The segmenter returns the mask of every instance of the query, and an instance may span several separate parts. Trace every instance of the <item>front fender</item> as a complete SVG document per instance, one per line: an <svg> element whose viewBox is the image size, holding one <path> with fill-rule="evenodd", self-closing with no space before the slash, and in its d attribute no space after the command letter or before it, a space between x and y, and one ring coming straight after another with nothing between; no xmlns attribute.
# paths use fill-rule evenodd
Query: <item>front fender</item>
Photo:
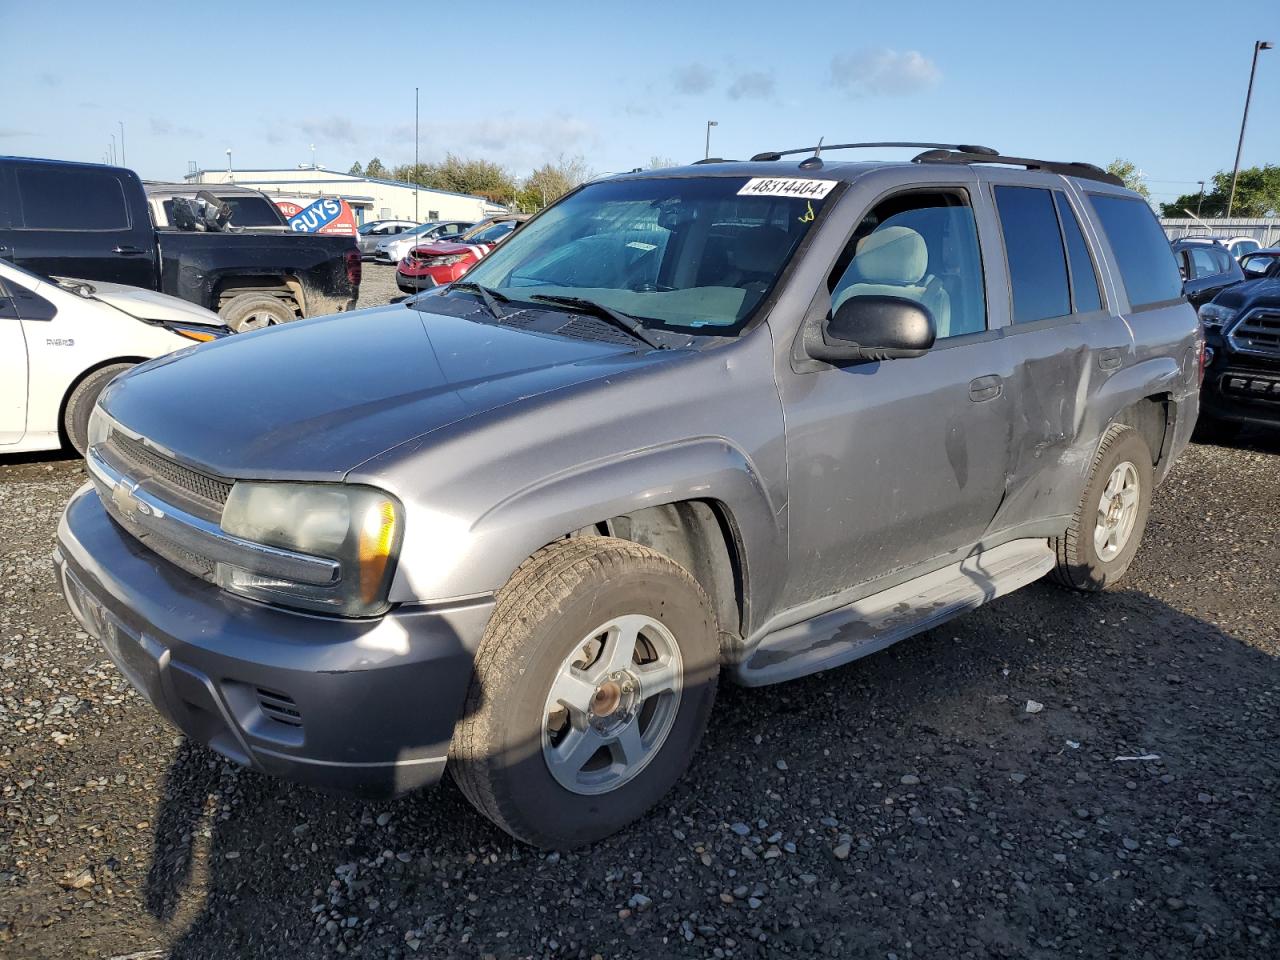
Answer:
<svg viewBox="0 0 1280 960"><path fill-rule="evenodd" d="M418 534L404 546L392 599L406 601L422 598L445 599L493 592L503 585L528 555L571 532L640 509L687 500L714 501L723 506L734 534L746 592L757 609L769 606L770 582L760 578L758 558L784 556L785 538L778 505L773 503L756 467L742 451L722 437L701 437L585 463L529 484L500 500L468 525L440 515L408 517Z"/></svg>

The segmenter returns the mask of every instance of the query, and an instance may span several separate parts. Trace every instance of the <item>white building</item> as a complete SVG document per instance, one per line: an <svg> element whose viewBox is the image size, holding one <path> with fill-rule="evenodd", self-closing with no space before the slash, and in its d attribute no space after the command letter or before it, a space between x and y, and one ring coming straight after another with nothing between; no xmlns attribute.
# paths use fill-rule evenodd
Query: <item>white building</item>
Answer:
<svg viewBox="0 0 1280 960"><path fill-rule="evenodd" d="M259 190L273 197L302 198L336 197L345 200L352 208L359 224L370 220L401 219L423 222L434 220L459 220L476 221L505 211L504 207L482 197L426 188L402 181L353 175L317 167L235 170L199 170L186 176L185 181L192 184L230 183Z"/></svg>

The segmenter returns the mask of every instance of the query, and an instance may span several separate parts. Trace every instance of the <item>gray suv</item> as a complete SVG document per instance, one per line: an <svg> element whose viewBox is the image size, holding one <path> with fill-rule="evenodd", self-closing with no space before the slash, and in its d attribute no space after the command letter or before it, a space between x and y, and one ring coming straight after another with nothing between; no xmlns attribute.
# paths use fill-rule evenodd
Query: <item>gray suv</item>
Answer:
<svg viewBox="0 0 1280 960"><path fill-rule="evenodd" d="M750 687L844 665L1047 575L1076 590L1101 590L1120 579L1140 545L1152 493L1186 443L1197 416L1202 337L1162 231L1144 201L1094 166L1003 157L985 148L927 146L910 162L835 162L830 147L799 162L782 153L611 177L582 186L522 226L463 280L397 304L228 338L143 364L106 387L92 417L87 484L70 500L59 528L56 563L68 603L136 688L183 732L237 763L322 787L386 796L434 783L447 768L476 807L513 836L540 846L566 847L613 833L659 801L691 762L722 677Z"/></svg>

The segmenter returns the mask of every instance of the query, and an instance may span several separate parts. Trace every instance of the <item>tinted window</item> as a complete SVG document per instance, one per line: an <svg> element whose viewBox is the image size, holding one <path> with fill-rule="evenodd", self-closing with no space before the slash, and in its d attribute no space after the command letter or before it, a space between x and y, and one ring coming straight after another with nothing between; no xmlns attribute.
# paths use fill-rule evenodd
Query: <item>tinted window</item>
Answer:
<svg viewBox="0 0 1280 960"><path fill-rule="evenodd" d="M1241 256L1248 253L1251 253L1260 249L1260 245L1257 241L1251 240L1240 240L1234 246L1232 252L1237 256Z"/></svg>
<svg viewBox="0 0 1280 960"><path fill-rule="evenodd" d="M83 230L124 230L129 228L130 221L123 187L117 175L107 170L48 167L20 167L15 170L24 225L28 229Z"/></svg>
<svg viewBox="0 0 1280 960"><path fill-rule="evenodd" d="M965 196L954 193L911 192L886 199L863 218L830 279L833 312L848 299L860 296L892 296L913 300L927 307L933 317L938 339L986 330L985 296L974 216Z"/></svg>
<svg viewBox="0 0 1280 960"><path fill-rule="evenodd" d="M231 221L233 225L246 227L277 226L282 225L282 217L277 208L271 201L261 197L243 196L230 196L221 198L231 207L232 214Z"/></svg>
<svg viewBox="0 0 1280 960"><path fill-rule="evenodd" d="M996 186L995 194L1004 237L1012 290L1014 323L1023 323L1065 315L1071 312L1065 256L1051 191L1037 188Z"/></svg>
<svg viewBox="0 0 1280 960"><path fill-rule="evenodd" d="M1092 194L1091 199L1116 260L1131 306L1135 307L1179 299L1182 293L1180 277L1166 237L1149 206L1143 200L1127 197Z"/></svg>
<svg viewBox="0 0 1280 960"><path fill-rule="evenodd" d="M1220 273L1225 272L1224 267L1214 255L1216 251L1212 248L1205 246L1196 246L1189 249L1192 268L1192 278L1197 279L1213 276Z"/></svg>
<svg viewBox="0 0 1280 960"><path fill-rule="evenodd" d="M1094 265L1078 221L1064 194L1055 191L1054 196L1066 245L1074 298L1073 307L1075 312L1087 312L1101 309L1101 299Z"/></svg>

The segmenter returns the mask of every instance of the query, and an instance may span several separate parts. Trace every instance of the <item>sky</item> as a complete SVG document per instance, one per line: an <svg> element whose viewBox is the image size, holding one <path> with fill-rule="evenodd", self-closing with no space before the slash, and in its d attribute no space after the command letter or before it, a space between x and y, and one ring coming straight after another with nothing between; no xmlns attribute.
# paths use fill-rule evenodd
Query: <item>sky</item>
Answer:
<svg viewBox="0 0 1280 960"><path fill-rule="evenodd" d="M389 167L414 157L414 87L420 88L420 157L429 162L449 153L497 160L519 176L548 160L581 154L595 173L627 170L658 157L684 162L703 157L707 120L713 120L711 155L731 157L826 142L913 140L985 144L1012 155L1105 163L1124 156L1144 173L1156 201L1171 199L1233 163L1254 40L1280 41L1280 4L1269 14L1205 19L1205 3L1174 0L1057 4L1014 2L803 2L560 2L419 4L226 0L217 4L0 0L0 35L7 40L0 64L0 153L102 162L124 129L124 160L145 178L179 180L189 167L225 168L227 148L237 169L299 166L313 162L343 171L376 155ZM1280 48L1261 54L1242 166L1280 160Z"/></svg>

